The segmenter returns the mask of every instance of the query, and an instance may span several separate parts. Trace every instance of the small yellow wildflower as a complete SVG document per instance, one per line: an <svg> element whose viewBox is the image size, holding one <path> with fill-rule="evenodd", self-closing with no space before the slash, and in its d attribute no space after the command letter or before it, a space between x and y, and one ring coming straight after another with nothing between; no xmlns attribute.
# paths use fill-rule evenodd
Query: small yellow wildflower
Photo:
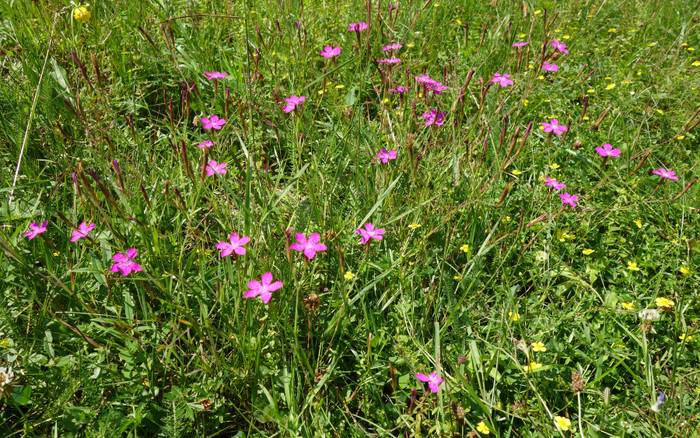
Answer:
<svg viewBox="0 0 700 438"><path fill-rule="evenodd" d="M627 269L631 271L640 271L640 269L635 261L628 261L627 264Z"/></svg>
<svg viewBox="0 0 700 438"><path fill-rule="evenodd" d="M688 266L681 266L679 269L680 274L683 276L689 276L691 273L691 271Z"/></svg>
<svg viewBox="0 0 700 438"><path fill-rule="evenodd" d="M617 33L617 28L611 27L613 28L609 28L608 30L608 33Z"/></svg>
<svg viewBox="0 0 700 438"><path fill-rule="evenodd" d="M55 251L51 254L55 257L58 257L60 255L60 251Z"/></svg>
<svg viewBox="0 0 700 438"><path fill-rule="evenodd" d="M544 80L545 78L545 76L543 75L538 75L538 80Z"/></svg>
<svg viewBox="0 0 700 438"><path fill-rule="evenodd" d="M84 5L80 5L74 8L72 12L73 18L77 21L82 22L86 22L91 18L91 14L88 8L89 4Z"/></svg>
<svg viewBox="0 0 700 438"><path fill-rule="evenodd" d="M518 38L522 39L523 38L527 37L527 34L523 33L520 33L518 36Z"/></svg>
<svg viewBox="0 0 700 438"><path fill-rule="evenodd" d="M527 372L534 372L542 368L544 366L543 365L534 361L533 361L528 364L524 366L523 367L524 371Z"/></svg>
<svg viewBox="0 0 700 438"><path fill-rule="evenodd" d="M648 44L647 43L647 47L654 47L659 44L657 43L659 42L652 42Z"/></svg>
<svg viewBox="0 0 700 438"><path fill-rule="evenodd" d="M390 102L390 99L386 98L385 97L382 101L382 104L386 104Z"/></svg>
<svg viewBox="0 0 700 438"><path fill-rule="evenodd" d="M679 336L679 340L682 342L688 342L692 341L694 337L692 335L682 334Z"/></svg>
<svg viewBox="0 0 700 438"><path fill-rule="evenodd" d="M668 310L672 309L675 305L674 301L668 298L662 297L660 297L655 299L655 303L657 307Z"/></svg>
<svg viewBox="0 0 700 438"><path fill-rule="evenodd" d="M420 227L421 225L415 222L408 225L408 227L409 229L414 230Z"/></svg>
<svg viewBox="0 0 700 438"><path fill-rule="evenodd" d="M555 424L558 429L562 431L566 431L570 430L571 426L571 422L569 418L559 416L555 416L554 418Z"/></svg>
<svg viewBox="0 0 700 438"><path fill-rule="evenodd" d="M463 277L461 275L457 274L458 275L454 275L453 278L456 281L461 281Z"/></svg>
<svg viewBox="0 0 700 438"><path fill-rule="evenodd" d="M561 230L557 232L557 237L559 241L559 242L572 241L575 239L575 235L568 232L568 230Z"/></svg>
<svg viewBox="0 0 700 438"><path fill-rule="evenodd" d="M518 176L522 174L522 171L521 171L517 169L513 169L511 172L514 176Z"/></svg>
<svg viewBox="0 0 700 438"><path fill-rule="evenodd" d="M654 110L659 114L662 115L666 114L665 113L662 109L658 109Z"/></svg>
<svg viewBox="0 0 700 438"><path fill-rule="evenodd" d="M589 94L595 94L595 89L591 88L590 88L588 89L587 89L586 93Z"/></svg>
<svg viewBox="0 0 700 438"><path fill-rule="evenodd" d="M461 26L463 24L461 20L458 18L456 19L455 20L455 24L458 24L456 25Z"/></svg>
<svg viewBox="0 0 700 438"><path fill-rule="evenodd" d="M469 253L471 250L470 246L468 244L464 244L460 246L460 251L462 251L464 253Z"/></svg>
<svg viewBox="0 0 700 438"><path fill-rule="evenodd" d="M700 67L700 60L697 60L693 62L692 65L692 66L696 67Z"/></svg>
<svg viewBox="0 0 700 438"><path fill-rule="evenodd" d="M677 141L678 140L680 141L683 140L685 137L685 135L679 135L675 137Z"/></svg>
<svg viewBox="0 0 700 438"><path fill-rule="evenodd" d="M695 51L695 48L693 47L689 47L686 49L688 52L692 52Z"/></svg>
<svg viewBox="0 0 700 438"><path fill-rule="evenodd" d="M564 34L566 35L563 35L562 39L564 40L568 40L572 37L568 34Z"/></svg>
<svg viewBox="0 0 700 438"><path fill-rule="evenodd" d="M534 69L534 65L532 64L528 64L528 69Z"/></svg>
<svg viewBox="0 0 700 438"><path fill-rule="evenodd" d="M587 121L590 120L590 117L586 115L586 117L585 115L582 119L583 121Z"/></svg>
<svg viewBox="0 0 700 438"><path fill-rule="evenodd" d="M596 252L592 249L588 248L584 249L583 249L582 253L585 255L589 255L593 253L594 252Z"/></svg>
<svg viewBox="0 0 700 438"><path fill-rule="evenodd" d="M547 349L544 343L538 341L533 343L532 342L531 346L534 352L545 352L548 350Z"/></svg>
<svg viewBox="0 0 700 438"><path fill-rule="evenodd" d="M559 164L555 163L551 163L550 165L549 163L549 168L553 170L556 170L560 168L561 166Z"/></svg>
<svg viewBox="0 0 700 438"><path fill-rule="evenodd" d="M411 43L413 42L409 43L406 46L407 48L411 48L415 47L415 43Z"/></svg>
<svg viewBox="0 0 700 438"><path fill-rule="evenodd" d="M509 319L514 322L516 322L520 320L520 314L517 312L513 312L509 311L508 314Z"/></svg>
<svg viewBox="0 0 700 438"><path fill-rule="evenodd" d="M527 99L523 99L522 101L522 105L525 107L527 107L529 104L529 100Z"/></svg>
<svg viewBox="0 0 700 438"><path fill-rule="evenodd" d="M534 11L534 15L537 16L541 14L543 12L539 9L538 9Z"/></svg>
<svg viewBox="0 0 700 438"><path fill-rule="evenodd" d="M338 89L342 89L346 87L342 84L338 84L333 88Z"/></svg>
<svg viewBox="0 0 700 438"><path fill-rule="evenodd" d="M319 89L318 92L319 95L323 95L325 91L323 89Z"/></svg>
<svg viewBox="0 0 700 438"><path fill-rule="evenodd" d="M476 429L477 429L478 432L484 435L488 435L490 434L490 430L488 426L486 425L484 421L480 421L477 425Z"/></svg>
<svg viewBox="0 0 700 438"><path fill-rule="evenodd" d="M643 227L643 223L640 219L636 219L635 221L634 219L634 222L639 229L641 229Z"/></svg>
<svg viewBox="0 0 700 438"><path fill-rule="evenodd" d="M620 304L624 310L628 310L629 311L634 310L635 307L633 302L624 302Z"/></svg>
<svg viewBox="0 0 700 438"><path fill-rule="evenodd" d="M345 280L350 281L354 279L355 278L355 274L353 272L349 271L347 271L344 275Z"/></svg>
<svg viewBox="0 0 700 438"><path fill-rule="evenodd" d="M616 84L615 83L611 83L607 85L605 89L607 90L611 90L615 88L616 86Z"/></svg>
<svg viewBox="0 0 700 438"><path fill-rule="evenodd" d="M506 215L503 219L503 223L506 224L511 222L512 221L512 217L508 215Z"/></svg>

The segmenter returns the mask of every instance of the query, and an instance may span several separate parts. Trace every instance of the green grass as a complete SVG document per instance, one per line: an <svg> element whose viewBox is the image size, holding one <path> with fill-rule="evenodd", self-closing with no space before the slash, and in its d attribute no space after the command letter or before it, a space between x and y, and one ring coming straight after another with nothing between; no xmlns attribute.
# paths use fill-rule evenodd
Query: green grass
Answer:
<svg viewBox="0 0 700 438"><path fill-rule="evenodd" d="M700 434L700 190L695 182L699 173L700 15L694 1L527 1L517 2L403 1L391 18L385 2L241 2L187 1L93 2L89 21L77 22L65 2L17 0L0 4L0 283L0 367L12 367L15 376L0 398L0 428L5 436L468 436L483 421L492 436L689 437ZM229 163L226 176L202 179L199 118L213 113L229 119L208 157ZM390 77L411 90L403 98L390 94L374 61L391 40L405 44ZM248 281L269 270L285 284L268 305L242 298ZM286 248L296 232L319 232L329 249L309 262ZM556 38L568 43L571 54L556 58L560 71L539 77L543 42ZM220 259L214 246L234 230L252 237L245 257ZM112 255L135 246L144 271L124 277L110 272ZM545 175L561 180L580 198L577 209L566 209L542 183ZM450 87L442 95L420 96L413 77L425 72ZM385 239L364 248L353 231L368 221L386 229ZM676 304L653 323L641 321L638 312L656 306L656 298L670 298ZM414 376L436 370L445 380L438 394L432 394ZM432 107L448 113L443 127L424 128L421 114ZM91 239L69 243L70 231L82 221L97 223ZM564 137L548 137L539 124L555 117L571 128ZM303 109L287 115L281 111L284 96L307 95ZM593 150L604 142L622 149L622 156L604 163ZM48 233L30 241L21 235L31 223L49 219ZM511 73L514 87L484 89L494 72ZM383 167L371 159L380 148L398 149L398 159ZM660 166L676 170L680 180L661 184L649 171ZM372 23L359 44L346 25L359 19ZM317 54L326 43L344 48L336 64ZM216 89L201 74L208 69L231 73ZM569 432L556 429L555 415L572 420ZM651 410L659 390L668 397L658 413ZM26 133L26 143L15 188L12 182ZM520 59L511 43L530 40ZM533 342L544 342L547 351L533 351Z"/></svg>

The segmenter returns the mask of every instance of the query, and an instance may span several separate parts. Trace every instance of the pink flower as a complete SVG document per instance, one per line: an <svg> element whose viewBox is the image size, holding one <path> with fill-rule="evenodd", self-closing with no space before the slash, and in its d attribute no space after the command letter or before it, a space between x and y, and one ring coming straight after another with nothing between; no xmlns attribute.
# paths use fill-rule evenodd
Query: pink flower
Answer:
<svg viewBox="0 0 700 438"><path fill-rule="evenodd" d="M447 90L448 88L438 81L434 80L428 74L423 74L415 77L416 82L425 86L428 91L432 91L436 94L441 94L441 92Z"/></svg>
<svg viewBox="0 0 700 438"><path fill-rule="evenodd" d="M123 276L127 276L133 272L141 272L143 267L134 261L134 260L138 254L137 250L134 248L129 248L126 252L122 253L116 253L111 259L115 262L111 267L111 272L115 273L120 272Z"/></svg>
<svg viewBox="0 0 700 438"><path fill-rule="evenodd" d="M367 29L368 28L368 24L363 21L359 21L361 22L351 23L348 26L348 32L361 32Z"/></svg>
<svg viewBox="0 0 700 438"><path fill-rule="evenodd" d="M399 86L389 89L389 92L393 94L402 94L406 92L406 88L403 86Z"/></svg>
<svg viewBox="0 0 700 438"><path fill-rule="evenodd" d="M557 191L564 189L566 186L564 183L557 180L549 177L545 177L545 186L551 187Z"/></svg>
<svg viewBox="0 0 700 438"><path fill-rule="evenodd" d="M360 243L365 244L369 243L372 239L379 241L383 240L383 235L386 231L382 228L377 228L371 223L366 223L364 228L357 228L356 233L361 235Z"/></svg>
<svg viewBox="0 0 700 438"><path fill-rule="evenodd" d="M621 154L621 150L616 148L613 148L611 144L606 143L599 147L596 147L595 150L599 156L604 157L619 157Z"/></svg>
<svg viewBox="0 0 700 438"><path fill-rule="evenodd" d="M297 251L303 252L305 256L309 261L315 258L317 252L325 252L328 247L324 244L320 243L320 237L319 233L311 233L308 238L302 233L296 233L295 237L296 239L296 243L291 244L290 249Z"/></svg>
<svg viewBox="0 0 700 438"><path fill-rule="evenodd" d="M227 72L209 71L205 71L203 74L206 78L207 79L211 81L214 80L223 79L229 76Z"/></svg>
<svg viewBox="0 0 700 438"><path fill-rule="evenodd" d="M75 242L83 238L87 237L90 232L95 228L95 224L93 223L86 224L85 222L80 223L78 228L72 231L70 242Z"/></svg>
<svg viewBox="0 0 700 438"><path fill-rule="evenodd" d="M662 178L663 179L667 179L671 180L676 181L678 180L678 176L677 176L675 171L669 169L663 168L653 169L652 173Z"/></svg>
<svg viewBox="0 0 700 438"><path fill-rule="evenodd" d="M432 393L438 393L440 389L439 390L439 386L444 382L444 379L438 375L438 373L434 371L430 375L426 375L421 373L416 373L416 379L422 382L427 382L429 388Z"/></svg>
<svg viewBox="0 0 700 438"><path fill-rule="evenodd" d="M214 146L214 142L210 140L204 140L197 145L198 148L204 150L209 149Z"/></svg>
<svg viewBox="0 0 700 438"><path fill-rule="evenodd" d="M546 72L557 72L559 68L557 64L544 62L542 66L542 70Z"/></svg>
<svg viewBox="0 0 700 438"><path fill-rule="evenodd" d="M221 241L216 244L216 249L218 249L220 253L220 257L225 257L229 256L234 253L240 256L246 254L246 250L244 246L250 241L250 236L239 236L237 232L232 232L229 236L229 242Z"/></svg>
<svg viewBox="0 0 700 438"><path fill-rule="evenodd" d="M525 46L529 44L529 42L527 41L519 41L521 42L516 42L512 44L512 47L520 48Z"/></svg>
<svg viewBox="0 0 700 438"><path fill-rule="evenodd" d="M201 117L202 126L204 130L221 130L224 125L226 124L226 120L218 117L217 115L212 115L209 117Z"/></svg>
<svg viewBox="0 0 700 438"><path fill-rule="evenodd" d="M438 109L431 109L431 110L424 112L422 116L424 119L426 127L431 125L440 126L444 124L445 113L436 111Z"/></svg>
<svg viewBox="0 0 700 438"><path fill-rule="evenodd" d="M396 57L392 57L390 58L379 59L378 58L377 63L382 64L397 64L401 62L401 59Z"/></svg>
<svg viewBox="0 0 700 438"><path fill-rule="evenodd" d="M295 110L297 106L305 102L306 97L304 96L299 96L293 95L284 99L286 103L285 108L284 106L283 110L285 113L289 113Z"/></svg>
<svg viewBox="0 0 700 438"><path fill-rule="evenodd" d="M493 75L493 76L491 80L491 83L495 83L497 84L502 88L513 85L513 81L510 79L510 75L508 74L502 74L498 72Z"/></svg>
<svg viewBox="0 0 700 438"><path fill-rule="evenodd" d="M254 280L250 280L248 283L249 290L244 293L244 298L253 298L259 296L262 302L267 304L271 301L272 293L283 287L283 283L280 281L274 281L271 272L267 272L261 275L261 282Z"/></svg>
<svg viewBox="0 0 700 438"><path fill-rule="evenodd" d="M382 148L376 155L375 158L379 160L382 164L387 164L391 160L395 160L397 157L397 151L395 150L389 150L388 152L386 148Z"/></svg>
<svg viewBox="0 0 700 438"><path fill-rule="evenodd" d="M48 221L47 219L40 224L34 222L29 225L29 229L22 234L29 240L32 240L39 235L45 233L47 229Z"/></svg>
<svg viewBox="0 0 700 438"><path fill-rule="evenodd" d="M402 48L402 44L400 43L391 43L384 46L383 46L382 50L385 51L393 51L398 50Z"/></svg>
<svg viewBox="0 0 700 438"><path fill-rule="evenodd" d="M566 44L558 40L551 40L549 44L552 47L557 51L561 52L563 54L569 54L569 52Z"/></svg>
<svg viewBox="0 0 700 438"><path fill-rule="evenodd" d="M336 57L340 55L342 50L341 47L335 47L328 45L327 45L320 51L320 55L326 59L330 59Z"/></svg>
<svg viewBox="0 0 700 438"><path fill-rule="evenodd" d="M568 205L574 209L577 205L578 197L577 195L573 195L567 192L564 192L566 193L559 194L562 204L562 206Z"/></svg>
<svg viewBox="0 0 700 438"><path fill-rule="evenodd" d="M227 163L223 162L218 164L215 160L209 160L206 167L206 176L212 176L216 174L222 174L222 175L227 173Z"/></svg>
<svg viewBox="0 0 700 438"><path fill-rule="evenodd" d="M545 133L554 133L557 137L568 131L568 126L561 124L560 125L557 119L553 119L549 122L543 122L542 124Z"/></svg>

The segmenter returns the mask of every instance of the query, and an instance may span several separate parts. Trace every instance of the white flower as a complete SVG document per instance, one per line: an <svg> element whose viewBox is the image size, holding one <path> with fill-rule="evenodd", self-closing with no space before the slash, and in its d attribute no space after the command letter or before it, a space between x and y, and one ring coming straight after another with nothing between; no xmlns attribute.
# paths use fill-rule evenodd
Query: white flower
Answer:
<svg viewBox="0 0 700 438"><path fill-rule="evenodd" d="M645 321L655 321L659 320L661 316L658 310L656 309L645 309L639 312L639 318Z"/></svg>
<svg viewBox="0 0 700 438"><path fill-rule="evenodd" d="M9 385L14 377L14 371L10 368L0 367L0 396L3 394L5 386Z"/></svg>

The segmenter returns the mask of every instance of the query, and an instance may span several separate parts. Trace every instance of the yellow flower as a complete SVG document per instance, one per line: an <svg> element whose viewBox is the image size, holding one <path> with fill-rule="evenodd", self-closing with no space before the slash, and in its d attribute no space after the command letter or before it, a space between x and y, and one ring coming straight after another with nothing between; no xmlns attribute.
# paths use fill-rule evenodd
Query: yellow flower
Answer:
<svg viewBox="0 0 700 438"><path fill-rule="evenodd" d="M555 170L559 169L560 167L560 165L556 163L553 163L549 164L550 169Z"/></svg>
<svg viewBox="0 0 700 438"><path fill-rule="evenodd" d="M462 246L461 244L460 251L461 251L465 253L469 253L471 250L469 245L467 244L463 244Z"/></svg>
<svg viewBox="0 0 700 438"><path fill-rule="evenodd" d="M570 430L571 426L571 422L569 418L559 416L555 416L554 418L555 424L559 430L563 431L567 431Z"/></svg>
<svg viewBox="0 0 700 438"><path fill-rule="evenodd" d="M628 261L627 264L627 269L631 271L640 271L640 269L635 261Z"/></svg>
<svg viewBox="0 0 700 438"><path fill-rule="evenodd" d="M523 33L520 33L518 36L518 38L522 39L523 38L527 37L527 34Z"/></svg>
<svg viewBox="0 0 700 438"><path fill-rule="evenodd" d="M594 251L593 249L587 248L585 249L583 249L582 253L585 255L589 255L593 253Z"/></svg>
<svg viewBox="0 0 700 438"><path fill-rule="evenodd" d="M560 242L571 241L575 239L575 235L568 232L568 230L561 230L557 232L557 237L559 241Z"/></svg>
<svg viewBox="0 0 700 438"><path fill-rule="evenodd" d="M516 322L520 320L520 316L518 312L513 312L509 311L508 314L508 316L510 320Z"/></svg>
<svg viewBox="0 0 700 438"><path fill-rule="evenodd" d="M543 365L534 361L533 361L528 364L524 366L523 367L524 371L527 372L534 372L542 368L544 366Z"/></svg>
<svg viewBox="0 0 700 438"><path fill-rule="evenodd" d="M586 93L589 94L595 94L595 89L591 88L590 88L588 89L587 89Z"/></svg>
<svg viewBox="0 0 700 438"><path fill-rule="evenodd" d="M414 230L420 227L421 225L415 222L408 225L408 227L409 229Z"/></svg>
<svg viewBox="0 0 700 438"><path fill-rule="evenodd" d="M605 89L607 90L611 90L615 88L616 86L616 84L615 83L611 83L607 85Z"/></svg>
<svg viewBox="0 0 700 438"><path fill-rule="evenodd" d="M453 278L456 281L461 281L463 277L461 275L457 274L458 275L454 275Z"/></svg>
<svg viewBox="0 0 700 438"><path fill-rule="evenodd" d="M679 336L679 340L683 342L688 342L692 341L694 337L692 335L682 334Z"/></svg>
<svg viewBox="0 0 700 438"><path fill-rule="evenodd" d="M88 8L88 4L84 5L80 5L74 8L72 13L73 17L76 21L82 22L86 22L91 18L91 14Z"/></svg>
<svg viewBox="0 0 700 438"><path fill-rule="evenodd" d="M548 350L547 349L544 343L538 341L531 344L533 351L538 352L545 352Z"/></svg>
<svg viewBox="0 0 700 438"><path fill-rule="evenodd" d="M508 215L506 215L503 219L503 223L506 224L511 222L512 221L512 217Z"/></svg>
<svg viewBox="0 0 700 438"><path fill-rule="evenodd" d="M661 109L656 109L656 112L661 115L665 114L665 112Z"/></svg>
<svg viewBox="0 0 700 438"><path fill-rule="evenodd" d="M613 27L614 28L609 28L608 31L608 33L617 33L617 29Z"/></svg>
<svg viewBox="0 0 700 438"><path fill-rule="evenodd" d="M563 35L562 39L564 40L568 40L572 37L568 34L564 34L566 35Z"/></svg>
<svg viewBox="0 0 700 438"><path fill-rule="evenodd" d="M689 276L691 273L691 271L688 266L681 266L679 269L680 274L683 276Z"/></svg>
<svg viewBox="0 0 700 438"><path fill-rule="evenodd" d="M385 97L382 101L382 104L386 104L390 102L390 99L386 98Z"/></svg>
<svg viewBox="0 0 700 438"><path fill-rule="evenodd" d="M534 15L537 16L541 14L543 12L539 9L538 9L534 11Z"/></svg>
<svg viewBox="0 0 700 438"><path fill-rule="evenodd" d="M484 421L480 421L477 425L476 429L477 429L478 432L484 435L488 435L490 434L490 430Z"/></svg>
<svg viewBox="0 0 700 438"><path fill-rule="evenodd" d="M408 43L406 46L407 48L411 48L415 47L415 44L411 42L412 43Z"/></svg>
<svg viewBox="0 0 700 438"><path fill-rule="evenodd" d="M543 75L538 75L538 80L544 80L545 78L545 76Z"/></svg>
<svg viewBox="0 0 700 438"><path fill-rule="evenodd" d="M660 297L655 299L656 306L663 309L670 309L674 307L675 303L674 301L668 298L662 297Z"/></svg>
<svg viewBox="0 0 700 438"><path fill-rule="evenodd" d="M634 222L639 229L641 229L643 227L643 223L640 219L636 219L635 221L634 219Z"/></svg>
<svg viewBox="0 0 700 438"><path fill-rule="evenodd" d="M522 102L523 106L526 107L529 105L529 100L527 99L523 99Z"/></svg>
<svg viewBox="0 0 700 438"><path fill-rule="evenodd" d="M60 255L60 251L57 251L57 250L52 253L52 254L54 257L58 257Z"/></svg>
<svg viewBox="0 0 700 438"><path fill-rule="evenodd" d="M587 116L582 117L583 122L584 121L586 121L590 120L590 117L586 115Z"/></svg>
<svg viewBox="0 0 700 438"><path fill-rule="evenodd" d="M622 308L629 311L634 310L635 307L633 302L624 302L622 303L621 304Z"/></svg>
<svg viewBox="0 0 700 438"><path fill-rule="evenodd" d="M692 65L692 66L696 67L700 67L700 60L697 60L693 62Z"/></svg>
<svg viewBox="0 0 700 438"><path fill-rule="evenodd" d="M683 135L678 135L677 137L676 135L676 140L679 140L680 141L684 139L686 137Z"/></svg>
<svg viewBox="0 0 700 438"><path fill-rule="evenodd" d="M511 172L513 175L518 176L522 174L522 171L521 171L517 169L513 169Z"/></svg>
<svg viewBox="0 0 700 438"><path fill-rule="evenodd" d="M695 48L691 47L687 47L689 48L685 49L689 52L691 52L695 51Z"/></svg>
<svg viewBox="0 0 700 438"><path fill-rule="evenodd" d="M338 89L342 89L346 87L342 84L338 84L333 88Z"/></svg>
<svg viewBox="0 0 700 438"><path fill-rule="evenodd" d="M344 275L345 280L350 281L354 279L355 278L355 274L350 271L347 271Z"/></svg>

